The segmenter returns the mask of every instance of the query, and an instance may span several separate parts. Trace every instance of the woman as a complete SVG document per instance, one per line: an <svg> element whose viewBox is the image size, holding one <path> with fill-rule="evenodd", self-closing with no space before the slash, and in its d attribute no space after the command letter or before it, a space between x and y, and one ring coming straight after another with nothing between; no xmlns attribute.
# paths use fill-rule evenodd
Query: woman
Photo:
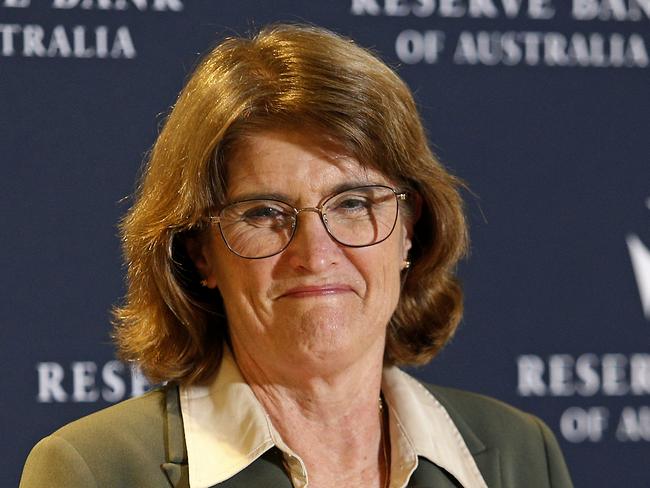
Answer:
<svg viewBox="0 0 650 488"><path fill-rule="evenodd" d="M122 226L129 281L127 300L117 312L116 338L123 358L137 362L152 380L167 382L164 387L70 424L39 443L29 456L20 486L139 486L406 487L566 487L572 485L554 437L538 419L484 397L421 384L395 367L427 363L452 335L461 315L461 291L452 273L466 246L466 229L456 180L445 171L430 152L410 91L395 73L373 55L344 38L315 27L278 25L262 30L254 39L227 39L206 56L181 93L153 149L135 203Z"/></svg>

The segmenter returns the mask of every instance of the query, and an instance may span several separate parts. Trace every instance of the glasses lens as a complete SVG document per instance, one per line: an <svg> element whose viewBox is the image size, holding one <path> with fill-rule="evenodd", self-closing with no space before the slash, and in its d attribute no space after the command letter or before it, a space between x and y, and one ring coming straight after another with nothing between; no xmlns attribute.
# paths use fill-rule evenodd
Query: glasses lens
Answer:
<svg viewBox="0 0 650 488"><path fill-rule="evenodd" d="M231 250L242 257L251 258L267 257L280 252L290 241L295 225L295 213L293 208L281 202L270 200L250 200L236 203L225 207L220 214L220 229L226 243Z"/></svg>
<svg viewBox="0 0 650 488"><path fill-rule="evenodd" d="M392 189L382 186L369 186L348 190L338 194L329 199L323 206L323 213L326 217L326 224L331 235L342 244L355 247L368 246L382 241L390 235L395 225L398 209L397 199Z"/></svg>

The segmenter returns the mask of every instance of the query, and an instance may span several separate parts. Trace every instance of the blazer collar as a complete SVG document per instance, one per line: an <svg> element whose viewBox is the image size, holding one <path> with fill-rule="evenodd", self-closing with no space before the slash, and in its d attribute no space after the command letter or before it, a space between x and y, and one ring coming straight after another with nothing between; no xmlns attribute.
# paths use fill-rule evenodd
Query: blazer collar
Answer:
<svg viewBox="0 0 650 488"><path fill-rule="evenodd" d="M497 447L491 446L482 440L474 431L466 421L465 419L447 399L446 395L436 387L427 386L428 389L444 407L450 416L467 445L485 481L490 488L500 488L502 485L500 462L500 453ZM416 485L424 487L428 485Z"/></svg>
<svg viewBox="0 0 650 488"><path fill-rule="evenodd" d="M189 488L189 482L187 458L182 419L180 410L179 391L176 385L165 385L165 411L166 415L164 424L166 445L166 462L161 465L161 468L164 472L173 488Z"/></svg>
<svg viewBox="0 0 650 488"><path fill-rule="evenodd" d="M382 388L389 407L389 411L394 420L391 424L391 445L404 439L411 443L413 452L419 457L418 468L423 458L451 475L464 488L488 488L473 456L485 450L485 446L467 425L463 425L463 434L450 416L447 410L430 391L417 380L395 367L384 369ZM391 470L400 469L393 464Z"/></svg>

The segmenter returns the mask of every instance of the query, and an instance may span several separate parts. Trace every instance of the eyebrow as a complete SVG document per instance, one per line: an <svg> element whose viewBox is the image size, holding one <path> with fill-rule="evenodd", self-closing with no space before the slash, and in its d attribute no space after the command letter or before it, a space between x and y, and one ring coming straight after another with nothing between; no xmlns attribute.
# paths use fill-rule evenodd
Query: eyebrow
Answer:
<svg viewBox="0 0 650 488"><path fill-rule="evenodd" d="M236 196L236 198L228 199L228 203L232 203L249 200L277 200L288 203L295 203L295 199L285 193L267 192L247 192ZM338 193L355 188L359 187L376 185L391 186L386 182L375 182L368 180L357 180L338 184L329 188L321 198L321 200Z"/></svg>

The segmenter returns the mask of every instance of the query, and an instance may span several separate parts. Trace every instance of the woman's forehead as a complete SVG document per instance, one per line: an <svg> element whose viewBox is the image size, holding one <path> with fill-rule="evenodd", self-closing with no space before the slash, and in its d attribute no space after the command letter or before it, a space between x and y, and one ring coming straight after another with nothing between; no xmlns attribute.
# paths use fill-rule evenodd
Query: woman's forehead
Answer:
<svg viewBox="0 0 650 488"><path fill-rule="evenodd" d="M274 195L283 195L296 200L305 194L325 196L345 187L374 183L381 184L389 184L388 179L377 170L361 163L353 156L344 152L341 145L309 133L298 133L294 131L272 131L248 136L237 145L227 162L227 194L229 200Z"/></svg>

